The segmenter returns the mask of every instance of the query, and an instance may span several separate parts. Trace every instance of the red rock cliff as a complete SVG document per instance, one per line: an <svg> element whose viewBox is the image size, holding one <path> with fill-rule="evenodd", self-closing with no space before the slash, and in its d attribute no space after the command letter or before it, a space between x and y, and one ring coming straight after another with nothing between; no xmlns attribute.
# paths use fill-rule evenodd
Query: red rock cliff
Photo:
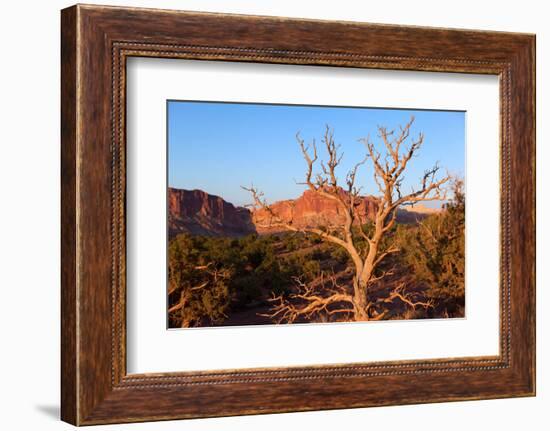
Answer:
<svg viewBox="0 0 550 431"><path fill-rule="evenodd" d="M180 233L188 233L196 235L223 236L242 236L252 233L270 233L283 231L283 227L270 225L270 214L264 209L255 210L252 214L247 208L237 207L218 196L211 195L201 190L186 190L170 188L168 193L169 227L169 236L172 237ZM294 200L287 200L275 202L271 206L274 213L285 221L290 222L297 228L342 225L345 221L345 214L337 202L307 189L300 197ZM418 205L413 208L399 208L397 218L398 223L416 223L432 213L440 211ZM358 199L358 211L364 221L373 219L378 207L377 197L369 196L363 196Z"/></svg>
<svg viewBox="0 0 550 431"><path fill-rule="evenodd" d="M255 232L254 224L252 224L250 211L245 208L237 207L218 196L211 195L201 190L188 190L169 188L168 193L168 214L169 236L172 237L180 233L188 233L198 235L240 236Z"/></svg>
<svg viewBox="0 0 550 431"><path fill-rule="evenodd" d="M295 200L288 200L276 202L270 206L275 214L287 222L291 220L293 225L299 228L335 225L342 225L345 221L345 215L338 203L330 198L324 197L310 190L306 190L300 197ZM359 213L364 220L373 219L378 207L376 198L368 196L360 197L358 209ZM279 230L275 227L271 228L266 227L269 223L269 213L265 210L261 209L254 212L253 217L258 232L266 232Z"/></svg>

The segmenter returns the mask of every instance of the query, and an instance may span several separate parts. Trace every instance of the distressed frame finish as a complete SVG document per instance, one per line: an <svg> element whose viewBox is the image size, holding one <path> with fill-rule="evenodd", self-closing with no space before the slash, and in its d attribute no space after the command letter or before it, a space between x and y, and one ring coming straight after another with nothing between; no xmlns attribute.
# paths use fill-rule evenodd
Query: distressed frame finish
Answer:
<svg viewBox="0 0 550 431"><path fill-rule="evenodd" d="M62 11L61 45L62 49L62 139L61 156L62 178L62 342L61 419L76 425L276 412L299 411L535 395L535 39L534 35L230 15L78 5ZM501 213L500 352L499 356L282 368L127 375L125 351L125 66L128 56L136 56L389 69L494 74L500 76L501 135Z"/></svg>

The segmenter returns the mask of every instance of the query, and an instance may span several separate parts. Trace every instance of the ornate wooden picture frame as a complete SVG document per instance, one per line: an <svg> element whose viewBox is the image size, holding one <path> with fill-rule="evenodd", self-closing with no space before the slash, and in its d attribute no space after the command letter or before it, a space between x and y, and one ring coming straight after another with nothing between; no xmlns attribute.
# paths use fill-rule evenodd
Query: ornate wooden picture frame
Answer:
<svg viewBox="0 0 550 431"><path fill-rule="evenodd" d="M61 34L62 206L62 347L61 416L64 421L80 425L329 409L526 396L535 395L535 39L534 35L338 22L79 5L63 10ZM501 217L500 282L500 355L494 356L274 368L144 374L126 373L126 234L125 230L126 154L126 59L136 57L148 57L300 65L325 65L355 68L486 74L499 76L500 88Z"/></svg>

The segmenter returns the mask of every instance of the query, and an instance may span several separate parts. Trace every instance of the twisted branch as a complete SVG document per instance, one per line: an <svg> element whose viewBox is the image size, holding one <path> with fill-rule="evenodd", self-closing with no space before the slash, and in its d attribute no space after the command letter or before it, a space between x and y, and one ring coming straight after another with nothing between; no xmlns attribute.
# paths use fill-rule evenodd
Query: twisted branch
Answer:
<svg viewBox="0 0 550 431"><path fill-rule="evenodd" d="M274 296L269 300L273 305L270 313L260 314L259 315L273 319L278 323L289 322L293 322L300 318L309 319L313 316L323 314L332 315L340 313L354 314L353 298L348 292L346 287L339 285L334 274L327 278L324 273L321 273L320 282L315 284L309 284L305 283L298 277L293 277L296 287L297 292L290 294L287 298L283 295ZM347 304L343 309L342 303Z"/></svg>

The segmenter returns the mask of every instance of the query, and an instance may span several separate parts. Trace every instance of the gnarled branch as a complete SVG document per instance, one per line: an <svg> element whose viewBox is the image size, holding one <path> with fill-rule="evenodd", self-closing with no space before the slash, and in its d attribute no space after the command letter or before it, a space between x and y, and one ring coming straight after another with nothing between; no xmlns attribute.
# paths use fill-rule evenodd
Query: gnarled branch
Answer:
<svg viewBox="0 0 550 431"><path fill-rule="evenodd" d="M283 295L275 296L269 300L273 305L270 313L260 314L262 316L274 319L277 323L288 322L293 322L301 318L308 319L315 315L325 314L330 315L341 313L354 313L353 298L348 292L346 287L339 285L334 274L328 277L322 272L319 282L307 284L298 277L293 277L296 287L296 292L291 294L286 297Z"/></svg>

